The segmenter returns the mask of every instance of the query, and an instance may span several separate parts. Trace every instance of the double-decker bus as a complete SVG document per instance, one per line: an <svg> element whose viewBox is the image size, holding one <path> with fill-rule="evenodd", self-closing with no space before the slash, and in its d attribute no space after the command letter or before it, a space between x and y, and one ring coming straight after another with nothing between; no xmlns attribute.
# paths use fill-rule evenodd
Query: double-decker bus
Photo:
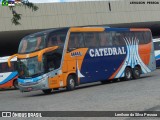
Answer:
<svg viewBox="0 0 160 120"><path fill-rule="evenodd" d="M20 91L24 91L41 90L45 93L50 93L54 89L66 87L67 90L73 90L77 86L81 84L86 83L100 81L103 83L108 80L111 80L115 78L125 78L126 80L137 79L139 78L141 74L145 74L150 72L156 69L153 44L152 37L150 29L127 28L116 28L94 27L72 27L74 28L52 29L32 34L27 36L22 39L19 46L18 53L14 55L9 58L8 65L11 66L10 61L13 57L17 56L18 60L18 71L19 75L18 79L19 87Z"/></svg>
<svg viewBox="0 0 160 120"><path fill-rule="evenodd" d="M7 57L0 57L0 88L6 88L13 87L13 85L16 89L18 88L18 84L17 80L18 76L18 72L16 70L16 66L17 58L15 58L11 60L11 65L13 66L9 67L8 66L8 62L7 64L9 56L5 56Z"/></svg>
<svg viewBox="0 0 160 120"><path fill-rule="evenodd" d="M160 38L155 38L154 40L153 38L154 45L154 49L156 62L156 66L157 68L160 67Z"/></svg>

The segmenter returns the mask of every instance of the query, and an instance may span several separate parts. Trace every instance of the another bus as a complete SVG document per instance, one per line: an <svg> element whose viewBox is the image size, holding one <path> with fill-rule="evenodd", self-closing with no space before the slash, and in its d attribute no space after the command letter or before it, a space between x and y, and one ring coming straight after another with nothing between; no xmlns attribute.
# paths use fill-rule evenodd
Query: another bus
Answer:
<svg viewBox="0 0 160 120"><path fill-rule="evenodd" d="M160 38L155 38L157 39L153 39L154 45L154 49L156 62L156 66L157 68L160 67Z"/></svg>
<svg viewBox="0 0 160 120"><path fill-rule="evenodd" d="M16 70L16 66L17 58L12 59L11 62L11 67L8 67L8 63L7 63L9 56L5 56L7 57L0 57L0 88L6 88L13 87L17 89L18 87L18 82L17 80L18 76L18 72Z"/></svg>
<svg viewBox="0 0 160 120"><path fill-rule="evenodd" d="M81 84L86 83L100 81L103 83L108 80L111 80L115 78L120 78L124 77L126 80L137 79L139 78L141 74L145 74L150 72L156 69L153 44L152 41L152 35L150 29L126 28L116 28L94 27L72 27L74 28L52 29L32 34L27 36L22 39L19 46L18 53L14 55L9 58L8 65L11 66L10 61L13 57L17 56L18 60L18 71L19 75L18 79L19 87L20 91L24 92L36 90L41 90L45 93L50 93L54 89L62 88L66 87L67 90L73 90L77 86Z"/></svg>

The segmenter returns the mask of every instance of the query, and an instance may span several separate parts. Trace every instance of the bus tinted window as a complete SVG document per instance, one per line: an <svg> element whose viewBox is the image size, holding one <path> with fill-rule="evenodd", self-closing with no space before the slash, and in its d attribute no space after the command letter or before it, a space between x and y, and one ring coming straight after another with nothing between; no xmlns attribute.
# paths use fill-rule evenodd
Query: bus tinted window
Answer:
<svg viewBox="0 0 160 120"><path fill-rule="evenodd" d="M16 62L11 62L11 67L8 67L8 65L5 61L5 63L0 63L0 73L8 72L12 72L15 71L16 66Z"/></svg>
<svg viewBox="0 0 160 120"><path fill-rule="evenodd" d="M79 48L84 48L85 47L84 44L83 34L81 33L71 33L70 36L68 45L68 49L69 51Z"/></svg>
<svg viewBox="0 0 160 120"><path fill-rule="evenodd" d="M112 45L115 46L120 46L125 45L124 38L127 36L122 32L112 32L111 36L112 34Z"/></svg>
<svg viewBox="0 0 160 120"><path fill-rule="evenodd" d="M160 50L160 42L154 42L154 50Z"/></svg>
<svg viewBox="0 0 160 120"><path fill-rule="evenodd" d="M37 36L28 36L24 38L23 39L20 44L19 48L18 52L19 50L19 53L25 53L32 52L43 49L45 46L45 42L44 42L46 38L46 35L41 34Z"/></svg>
<svg viewBox="0 0 160 120"><path fill-rule="evenodd" d="M112 46L112 36L111 38L110 33L104 32L100 33L99 34L100 47L111 46Z"/></svg>
<svg viewBox="0 0 160 120"><path fill-rule="evenodd" d="M139 44L145 44L144 33L145 32L134 32L135 34L135 38L139 40Z"/></svg>
<svg viewBox="0 0 160 120"><path fill-rule="evenodd" d="M145 42L146 44L150 43L152 38L151 37L151 32L147 31L145 33L144 31L144 36Z"/></svg>
<svg viewBox="0 0 160 120"><path fill-rule="evenodd" d="M63 32L59 32L57 33L54 32L50 34L48 40L47 47L56 46L63 47L65 41L66 35L67 34Z"/></svg>
<svg viewBox="0 0 160 120"><path fill-rule="evenodd" d="M93 32L91 33L84 33L84 38L86 48L87 47L99 47L99 33Z"/></svg>

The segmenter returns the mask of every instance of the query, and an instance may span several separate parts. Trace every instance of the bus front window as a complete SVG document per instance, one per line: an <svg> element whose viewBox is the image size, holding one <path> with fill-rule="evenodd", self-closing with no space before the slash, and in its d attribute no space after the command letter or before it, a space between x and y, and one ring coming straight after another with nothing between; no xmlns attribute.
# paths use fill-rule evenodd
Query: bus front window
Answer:
<svg viewBox="0 0 160 120"><path fill-rule="evenodd" d="M21 53L28 53L43 49L44 47L45 49L45 43L46 35L40 35L42 36L38 35L40 36L28 36L22 39L21 43L20 44L18 52Z"/></svg>
<svg viewBox="0 0 160 120"><path fill-rule="evenodd" d="M21 78L34 77L44 73L44 64L43 62L39 62L37 61L37 57L31 57L33 58L23 59L18 60L17 65L18 63L18 69L19 77Z"/></svg>

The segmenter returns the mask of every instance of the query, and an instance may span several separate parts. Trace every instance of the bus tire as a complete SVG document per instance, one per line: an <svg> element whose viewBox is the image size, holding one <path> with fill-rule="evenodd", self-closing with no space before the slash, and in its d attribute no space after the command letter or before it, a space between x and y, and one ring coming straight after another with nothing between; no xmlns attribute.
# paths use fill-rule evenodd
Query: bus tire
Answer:
<svg viewBox="0 0 160 120"><path fill-rule="evenodd" d="M75 89L76 82L75 77L76 76L70 75L69 75L67 79L67 88L66 86L67 91L71 91Z"/></svg>
<svg viewBox="0 0 160 120"><path fill-rule="evenodd" d="M136 66L135 67L133 70L133 78L136 79L140 78L141 71L140 67Z"/></svg>
<svg viewBox="0 0 160 120"><path fill-rule="evenodd" d="M125 80L131 80L133 78L132 69L130 67L126 67L125 71L124 75L125 74L124 76Z"/></svg>
<svg viewBox="0 0 160 120"><path fill-rule="evenodd" d="M51 94L52 90L53 89L44 89L46 90L42 90L44 94Z"/></svg>
<svg viewBox="0 0 160 120"><path fill-rule="evenodd" d="M18 84L18 80L16 80L18 79L14 80L13 85L15 89L18 89L19 88Z"/></svg>

